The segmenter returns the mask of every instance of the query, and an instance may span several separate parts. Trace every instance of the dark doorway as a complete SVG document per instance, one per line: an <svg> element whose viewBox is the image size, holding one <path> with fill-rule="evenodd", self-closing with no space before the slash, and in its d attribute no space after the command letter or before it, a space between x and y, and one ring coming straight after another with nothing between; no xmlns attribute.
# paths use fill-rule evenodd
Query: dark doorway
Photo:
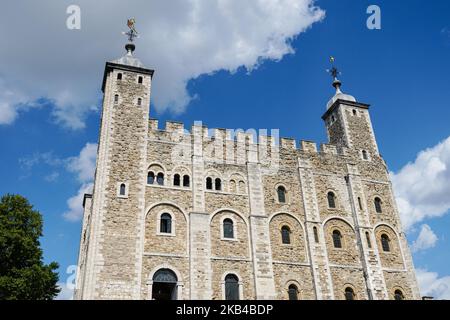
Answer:
<svg viewBox="0 0 450 320"><path fill-rule="evenodd" d="M168 269L160 269L155 273L153 277L152 296L152 300L177 300L177 278L174 272Z"/></svg>

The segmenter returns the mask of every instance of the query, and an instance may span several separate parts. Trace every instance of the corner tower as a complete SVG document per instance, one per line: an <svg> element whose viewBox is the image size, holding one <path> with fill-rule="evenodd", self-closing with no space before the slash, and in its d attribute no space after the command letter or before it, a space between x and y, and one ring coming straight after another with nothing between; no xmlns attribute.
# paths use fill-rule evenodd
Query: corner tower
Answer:
<svg viewBox="0 0 450 320"><path fill-rule="evenodd" d="M154 71L145 67L134 55L135 46L133 41L137 33L129 20L129 43L125 46L127 53L119 59L106 63L102 87L103 100L94 187L91 201L85 201L82 237L79 257L76 298L81 299L140 299L140 266L142 254L141 249L144 217L147 143L151 84Z"/></svg>

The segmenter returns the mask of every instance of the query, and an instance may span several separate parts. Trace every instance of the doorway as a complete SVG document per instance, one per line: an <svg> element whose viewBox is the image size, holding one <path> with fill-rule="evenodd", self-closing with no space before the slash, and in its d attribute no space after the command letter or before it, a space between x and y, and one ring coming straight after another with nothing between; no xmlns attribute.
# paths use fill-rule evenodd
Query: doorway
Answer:
<svg viewBox="0 0 450 320"><path fill-rule="evenodd" d="M160 269L155 273L153 277L152 296L152 300L177 300L177 278L174 272L169 269Z"/></svg>

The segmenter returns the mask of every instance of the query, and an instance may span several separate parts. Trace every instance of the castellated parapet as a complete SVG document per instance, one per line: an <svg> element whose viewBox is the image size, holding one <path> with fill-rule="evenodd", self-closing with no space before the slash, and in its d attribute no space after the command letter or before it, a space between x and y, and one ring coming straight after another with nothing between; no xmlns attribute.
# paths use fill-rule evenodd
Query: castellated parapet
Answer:
<svg viewBox="0 0 450 320"><path fill-rule="evenodd" d="M209 129L198 122L188 129L180 122L166 122L163 129L155 119L149 119L150 91L153 71L144 67L129 51L127 56L107 65L105 70L103 107L94 191L85 197L76 294L78 299L419 299L419 294L410 253L401 225L386 165L379 153L369 114L369 106L340 91L340 83L335 82L337 91L323 116L330 143L324 144L279 137L278 131L267 132L218 129Z"/></svg>

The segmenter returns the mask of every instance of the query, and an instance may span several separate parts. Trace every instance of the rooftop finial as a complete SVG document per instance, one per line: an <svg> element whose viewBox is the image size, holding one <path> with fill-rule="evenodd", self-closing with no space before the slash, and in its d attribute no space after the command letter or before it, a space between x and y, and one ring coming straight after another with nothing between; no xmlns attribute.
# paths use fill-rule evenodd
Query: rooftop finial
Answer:
<svg viewBox="0 0 450 320"><path fill-rule="evenodd" d="M332 55L330 58L330 61L332 68L327 70L328 74L329 72L333 79L333 84L332 84L336 89L336 93L340 93L341 91L340 89L341 85L341 81L337 78L341 73L335 66L334 61L335 63L335 59Z"/></svg>
<svg viewBox="0 0 450 320"><path fill-rule="evenodd" d="M134 40L136 38L138 38L138 33L135 28L135 22L136 22L134 18L132 18L127 20L127 25L130 30L127 32L123 32L123 34L128 36L128 40L129 42L125 47L130 56L135 49Z"/></svg>

